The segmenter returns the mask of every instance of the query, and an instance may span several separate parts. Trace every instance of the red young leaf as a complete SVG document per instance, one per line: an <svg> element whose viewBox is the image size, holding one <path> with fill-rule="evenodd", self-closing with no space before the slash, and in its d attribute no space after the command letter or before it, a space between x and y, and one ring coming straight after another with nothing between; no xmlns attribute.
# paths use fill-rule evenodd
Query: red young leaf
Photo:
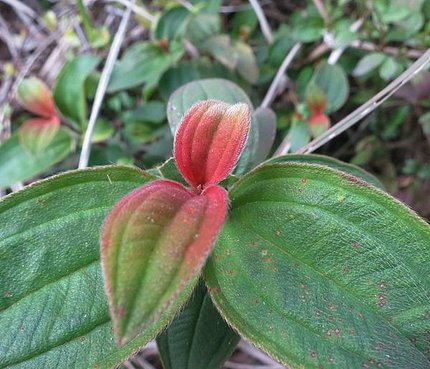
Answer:
<svg viewBox="0 0 430 369"><path fill-rule="evenodd" d="M25 121L22 125L19 130L19 138L22 146L33 154L37 154L41 152L51 143L58 131L60 127L60 122L57 116L53 116L53 117L49 119L41 118L35 118Z"/></svg>
<svg viewBox="0 0 430 369"><path fill-rule="evenodd" d="M120 344L124 344L146 329L152 329L161 316L172 317L188 296L182 296L184 290L191 291L198 279L201 270L210 252L215 239L221 228L227 212L227 194L223 188L216 186L209 187L199 195L175 182L164 180L157 180L134 191L117 203L105 221L101 239L101 253L105 282L114 329Z"/></svg>
<svg viewBox="0 0 430 369"><path fill-rule="evenodd" d="M309 118L308 122L312 137L318 137L330 128L330 121L328 117L324 114L314 114Z"/></svg>
<svg viewBox="0 0 430 369"><path fill-rule="evenodd" d="M245 144L250 126L250 107L243 103L232 105L216 100L208 100L195 104L184 117L178 129L175 140L174 154L178 168L185 179L194 188L205 187L216 184L225 179L237 162Z"/></svg>
<svg viewBox="0 0 430 369"><path fill-rule="evenodd" d="M308 88L306 92L306 103L309 109L313 115L319 115L324 114L326 108L327 100L326 96L323 90L316 85L312 83Z"/></svg>
<svg viewBox="0 0 430 369"><path fill-rule="evenodd" d="M42 117L46 118L50 118L57 115L55 108L54 102L50 91L44 82L36 78L30 78L25 80L19 85L18 92L18 98L22 106L29 111Z"/></svg>

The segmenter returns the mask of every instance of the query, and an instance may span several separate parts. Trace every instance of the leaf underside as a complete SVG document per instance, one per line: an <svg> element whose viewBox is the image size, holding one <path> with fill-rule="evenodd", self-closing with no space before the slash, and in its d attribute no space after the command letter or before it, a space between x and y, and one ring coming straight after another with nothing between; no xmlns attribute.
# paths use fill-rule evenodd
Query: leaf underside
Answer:
<svg viewBox="0 0 430 369"><path fill-rule="evenodd" d="M430 227L403 205L381 191L353 176L320 166L300 163L264 165L249 174L235 184L230 192L231 212L206 267L205 275L212 298L224 317L246 338L280 361L294 368L374 368L423 369L429 367L430 323Z"/></svg>
<svg viewBox="0 0 430 369"><path fill-rule="evenodd" d="M199 283L190 300L165 331L157 337L157 342L164 369L218 369L231 354L238 342L240 337L226 324L216 309L206 291L206 288L203 283Z"/></svg>

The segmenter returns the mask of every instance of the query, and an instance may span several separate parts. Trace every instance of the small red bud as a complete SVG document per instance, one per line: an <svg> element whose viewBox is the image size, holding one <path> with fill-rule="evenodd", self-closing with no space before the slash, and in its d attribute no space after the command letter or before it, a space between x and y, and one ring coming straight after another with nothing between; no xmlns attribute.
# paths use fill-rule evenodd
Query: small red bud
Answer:
<svg viewBox="0 0 430 369"><path fill-rule="evenodd" d="M24 108L33 113L45 118L50 118L57 115L56 112L54 102L50 91L44 82L36 78L25 79L18 87L18 97L19 101Z"/></svg>
<svg viewBox="0 0 430 369"><path fill-rule="evenodd" d="M248 105L241 103L232 105L216 100L207 100L195 104L184 117L178 129L175 140L174 154L178 168L185 179L193 188L204 187L216 184L225 179L237 162L245 144L250 127L250 109Z"/></svg>
<svg viewBox="0 0 430 369"><path fill-rule="evenodd" d="M308 121L311 134L314 138L319 136L329 129L330 127L330 121L328 117L324 114L319 114L317 115L315 114L310 117Z"/></svg>

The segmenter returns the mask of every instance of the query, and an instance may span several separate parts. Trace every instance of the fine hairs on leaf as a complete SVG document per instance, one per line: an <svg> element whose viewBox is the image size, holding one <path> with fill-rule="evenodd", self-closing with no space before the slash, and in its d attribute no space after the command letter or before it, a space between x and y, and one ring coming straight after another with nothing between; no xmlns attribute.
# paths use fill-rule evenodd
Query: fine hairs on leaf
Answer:
<svg viewBox="0 0 430 369"><path fill-rule="evenodd" d="M105 221L101 238L101 250L103 271L114 331L120 346L132 340L140 333L162 328L158 322L165 319L170 319L179 306L183 305L197 282L201 271L226 218L228 201L226 190L217 184L225 179L237 162L245 144L250 125L250 108L245 104L230 105L217 100L207 100L194 105L182 119L175 138L174 155L179 171L192 188L186 188L180 183L169 180L154 181L130 193L117 203Z"/></svg>
<svg viewBox="0 0 430 369"><path fill-rule="evenodd" d="M430 87L428 37L429 2L405 0L366 2L366 7L319 0L296 3L266 0L234 1L210 0L146 1L120 0L63 2L0 0L0 37L2 41L0 137L0 369L56 368L61 369L255 369L428 369L430 365L430 255L429 196L430 114L426 112ZM361 127L332 140L364 117Z"/></svg>

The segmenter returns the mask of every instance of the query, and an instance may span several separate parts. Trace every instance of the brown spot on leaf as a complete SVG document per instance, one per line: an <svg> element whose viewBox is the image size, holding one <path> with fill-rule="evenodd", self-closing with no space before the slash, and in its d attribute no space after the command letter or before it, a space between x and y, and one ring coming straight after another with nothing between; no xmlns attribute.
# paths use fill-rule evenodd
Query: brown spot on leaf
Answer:
<svg viewBox="0 0 430 369"><path fill-rule="evenodd" d="M352 245L356 250L360 245L359 242L355 241L354 241Z"/></svg>
<svg viewBox="0 0 430 369"><path fill-rule="evenodd" d="M350 268L347 266L346 265L343 269L343 273L347 274L348 273L350 272Z"/></svg>
<svg viewBox="0 0 430 369"><path fill-rule="evenodd" d="M273 261L273 259L271 258L264 258L262 259L263 263L272 263Z"/></svg>
<svg viewBox="0 0 430 369"><path fill-rule="evenodd" d="M256 299L255 302L255 304L260 304L260 300Z"/></svg>
<svg viewBox="0 0 430 369"><path fill-rule="evenodd" d="M342 172L342 177L351 182L354 183L361 185L365 187L369 187L369 183L361 179L349 174L345 173Z"/></svg>
<svg viewBox="0 0 430 369"><path fill-rule="evenodd" d="M10 291L5 291L3 295L4 295L4 297L8 298L13 296L12 292Z"/></svg>
<svg viewBox="0 0 430 369"><path fill-rule="evenodd" d="M219 289L215 287L208 287L207 289L209 294L212 294L214 291L215 293L219 291Z"/></svg>
<svg viewBox="0 0 430 369"><path fill-rule="evenodd" d="M341 335L341 330L338 328L337 327L334 331L337 338L338 336L338 339Z"/></svg>
<svg viewBox="0 0 430 369"><path fill-rule="evenodd" d="M280 230L276 230L275 233L278 237L279 236L281 235L281 231Z"/></svg>
<svg viewBox="0 0 430 369"><path fill-rule="evenodd" d="M378 296L378 302L379 300L378 304L381 308L385 306L385 296L381 294L381 295Z"/></svg>
<svg viewBox="0 0 430 369"><path fill-rule="evenodd" d="M304 184L306 184L308 180L307 179L306 177L302 177L301 179L301 183Z"/></svg>
<svg viewBox="0 0 430 369"><path fill-rule="evenodd" d="M119 315L120 317L124 317L126 311L125 310L122 306L119 310Z"/></svg>
<svg viewBox="0 0 430 369"><path fill-rule="evenodd" d="M384 281L381 281L379 285L379 288L384 289L386 288L386 285Z"/></svg>
<svg viewBox="0 0 430 369"><path fill-rule="evenodd" d="M310 353L310 357L314 359L317 357L317 353L315 351L311 351Z"/></svg>
<svg viewBox="0 0 430 369"><path fill-rule="evenodd" d="M232 268L229 272L230 276L234 276L234 271Z"/></svg>

